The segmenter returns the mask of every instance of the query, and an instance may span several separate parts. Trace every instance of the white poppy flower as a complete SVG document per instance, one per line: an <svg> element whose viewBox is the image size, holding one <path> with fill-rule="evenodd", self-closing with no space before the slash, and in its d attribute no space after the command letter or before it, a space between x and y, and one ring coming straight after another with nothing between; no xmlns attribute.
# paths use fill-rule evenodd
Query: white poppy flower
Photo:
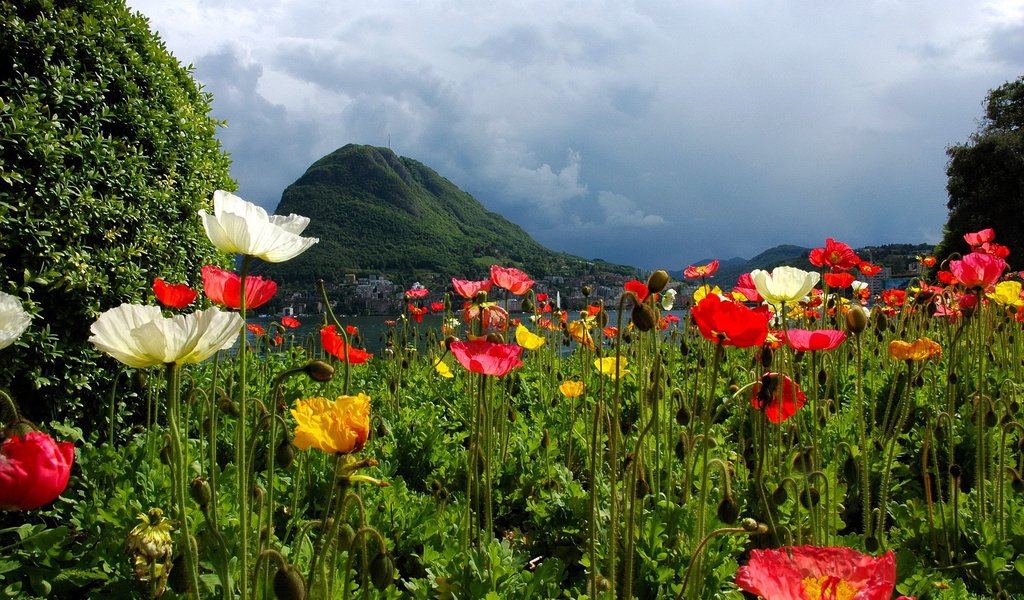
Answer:
<svg viewBox="0 0 1024 600"><path fill-rule="evenodd" d="M222 190L214 192L214 214L208 214L205 209L199 211L205 231L213 244L222 251L257 257L269 262L284 262L300 254L320 240L316 238L299 236L309 223L309 218L293 214L287 216L269 215L263 208Z"/></svg>
<svg viewBox="0 0 1024 600"><path fill-rule="evenodd" d="M668 289L663 292L661 299L661 305L663 310L668 311L672 310L677 293L677 289Z"/></svg>
<svg viewBox="0 0 1024 600"><path fill-rule="evenodd" d="M128 366L141 368L171 363L197 363L212 356L218 351L232 345L239 334L244 320L236 313L224 312L215 307L190 314L164 318L159 307L126 303L102 313L89 330L94 334L88 339L96 348Z"/></svg>
<svg viewBox="0 0 1024 600"><path fill-rule="evenodd" d="M816 272L808 272L791 266L780 266L773 269L771 273L758 269L751 272L751 278L764 301L773 306L780 306L785 303L798 301L806 296L813 288L820 278L820 274Z"/></svg>
<svg viewBox="0 0 1024 600"><path fill-rule="evenodd" d="M30 315L25 311L21 302L17 297L0 291L0 349L5 348L13 343L26 329L31 319Z"/></svg>

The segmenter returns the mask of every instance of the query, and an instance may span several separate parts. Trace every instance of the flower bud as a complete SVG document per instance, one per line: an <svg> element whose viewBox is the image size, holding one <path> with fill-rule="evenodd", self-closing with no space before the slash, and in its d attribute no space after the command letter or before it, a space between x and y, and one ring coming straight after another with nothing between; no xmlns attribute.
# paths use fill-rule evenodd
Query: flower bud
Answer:
<svg viewBox="0 0 1024 600"><path fill-rule="evenodd" d="M523 312L529 313L533 313L535 309L535 306L533 302L529 297L523 300L521 308Z"/></svg>
<svg viewBox="0 0 1024 600"><path fill-rule="evenodd" d="M717 510L717 518L723 523L733 525L738 520L740 508L738 502L729 495L725 495L719 503Z"/></svg>
<svg viewBox="0 0 1024 600"><path fill-rule="evenodd" d="M355 537L355 532L351 524L347 523L340 524L338 532L338 546L339 550L344 551L350 550Z"/></svg>
<svg viewBox="0 0 1024 600"><path fill-rule="evenodd" d="M582 286L581 287L581 292L584 297L588 297L591 295L592 291L592 286L590 285L584 285Z"/></svg>
<svg viewBox="0 0 1024 600"><path fill-rule="evenodd" d="M785 485L779 485L772 494L771 499L773 504L777 507L783 505L788 499L788 492L785 487Z"/></svg>
<svg viewBox="0 0 1024 600"><path fill-rule="evenodd" d="M476 293L473 300L473 303L479 305L486 303L487 299L487 292L481 290Z"/></svg>
<svg viewBox="0 0 1024 600"><path fill-rule="evenodd" d="M394 568L393 563L389 555L385 552L379 552L373 559L370 564L369 569L371 581L373 585L377 590L382 591L390 585L394 576Z"/></svg>
<svg viewBox="0 0 1024 600"><path fill-rule="evenodd" d="M295 451L295 447L289 439L284 439L277 447L275 451L275 463L278 468L285 469L289 468L293 462L296 454Z"/></svg>
<svg viewBox="0 0 1024 600"><path fill-rule="evenodd" d="M212 492L211 487L208 481L205 477L195 477L190 484L190 494L193 499L201 508L205 509L210 503L212 496Z"/></svg>
<svg viewBox="0 0 1024 600"><path fill-rule="evenodd" d="M635 303L632 310L631 319L633 324L639 331L644 332L649 331L655 327L656 319L653 311L648 305L641 303Z"/></svg>
<svg viewBox="0 0 1024 600"><path fill-rule="evenodd" d="M659 269L651 273L647 282L647 286L650 293L658 293L665 289L670 279L668 273L664 270Z"/></svg>
<svg viewBox="0 0 1024 600"><path fill-rule="evenodd" d="M318 360L314 360L306 364L304 368L306 374L315 381L320 382L325 382L331 380L334 374L335 370L333 366L326 362Z"/></svg>
<svg viewBox="0 0 1024 600"><path fill-rule="evenodd" d="M868 323L868 318L864 309L858 306L851 306L845 315L846 330L854 335L861 333L866 327Z"/></svg>
<svg viewBox="0 0 1024 600"><path fill-rule="evenodd" d="M282 568L279 568L274 577L273 583L273 587L276 598L280 600L305 600L307 592L304 579L300 572L293 565L288 565Z"/></svg>

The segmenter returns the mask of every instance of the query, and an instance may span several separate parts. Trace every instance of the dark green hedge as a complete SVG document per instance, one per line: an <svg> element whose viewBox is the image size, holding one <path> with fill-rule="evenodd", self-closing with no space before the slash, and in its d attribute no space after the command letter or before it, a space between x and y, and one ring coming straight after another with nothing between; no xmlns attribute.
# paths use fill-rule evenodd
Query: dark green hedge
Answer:
<svg viewBox="0 0 1024 600"><path fill-rule="evenodd" d="M201 264L222 261L204 235L196 211L207 205L214 189L234 189L228 174L229 160L214 137L218 122L210 117L210 99L149 28L147 20L116 0L0 0L0 289L21 297L34 318L27 333L0 356L0 386L11 390L30 419L70 418L81 423L104 421L107 396L120 365L94 351L87 343L89 326L100 312L121 302L144 299L154 277L197 283ZM122 416L140 407L127 406Z"/></svg>

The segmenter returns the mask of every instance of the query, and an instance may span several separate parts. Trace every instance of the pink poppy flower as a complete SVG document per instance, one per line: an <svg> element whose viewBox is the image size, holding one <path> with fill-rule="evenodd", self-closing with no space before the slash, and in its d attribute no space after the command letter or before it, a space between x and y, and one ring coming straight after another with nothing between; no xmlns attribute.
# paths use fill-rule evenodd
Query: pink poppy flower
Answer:
<svg viewBox="0 0 1024 600"><path fill-rule="evenodd" d="M891 550L877 558L843 547L796 546L795 547L763 550L753 549L748 564L738 568L735 583L741 588L768 600L779 600L839 598L854 600L890 600L895 586L896 572L895 556Z"/></svg>
<svg viewBox="0 0 1024 600"><path fill-rule="evenodd" d="M452 278L453 289L462 297L468 299L472 299L480 292L490 292L494 283L491 279L476 281L472 281Z"/></svg>
<svg viewBox="0 0 1024 600"><path fill-rule="evenodd" d="M70 442L56 442L47 434L35 431L6 439L0 446L0 508L15 510L35 509L56 499L66 489L74 456L74 445Z"/></svg>
<svg viewBox="0 0 1024 600"><path fill-rule="evenodd" d="M737 282L732 291L733 293L742 295L745 301L754 302L761 302L762 298L757 290L750 273L744 273L738 277Z"/></svg>
<svg viewBox="0 0 1024 600"><path fill-rule="evenodd" d="M712 276L718 269L720 264L720 260L712 260L711 262L705 265L698 266L690 265L684 271L684 276L688 279L692 279L708 277Z"/></svg>
<svg viewBox="0 0 1024 600"><path fill-rule="evenodd" d="M518 269L510 267L503 267L496 265L491 265L491 280L493 283L515 295L520 295L524 294L533 286L534 282L526 273Z"/></svg>
<svg viewBox="0 0 1024 600"><path fill-rule="evenodd" d="M489 342L482 340L474 341L455 341L450 344L450 349L452 353L463 367L472 372L499 377L506 375L513 369L523 365L519 358L523 348L516 344L505 344Z"/></svg>
<svg viewBox="0 0 1024 600"><path fill-rule="evenodd" d="M969 289L976 288L987 289L995 285L1007 266L1005 260L994 255L981 252L973 252L958 260L949 261L949 270L964 287Z"/></svg>
<svg viewBox="0 0 1024 600"><path fill-rule="evenodd" d="M213 302L232 309L240 309L241 291L241 279L239 275L216 266L209 265L202 267L202 275L205 295ZM253 309L265 304L277 293L277 283L271 280L256 276L249 276L246 280L246 309Z"/></svg>
<svg viewBox="0 0 1024 600"><path fill-rule="evenodd" d="M832 350L839 346L846 338L846 333L838 330L819 330L789 329L786 333L786 341L789 346L795 350L802 351Z"/></svg>
<svg viewBox="0 0 1024 600"><path fill-rule="evenodd" d="M974 249L986 243L992 242L996 236L993 228L987 228L976 232L964 234L964 239L972 249Z"/></svg>

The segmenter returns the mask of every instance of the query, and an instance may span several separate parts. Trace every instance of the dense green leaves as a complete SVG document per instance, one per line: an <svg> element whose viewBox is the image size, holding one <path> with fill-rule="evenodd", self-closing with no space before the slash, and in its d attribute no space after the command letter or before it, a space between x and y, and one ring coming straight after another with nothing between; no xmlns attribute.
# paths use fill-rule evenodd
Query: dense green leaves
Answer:
<svg viewBox="0 0 1024 600"><path fill-rule="evenodd" d="M966 252L967 248L962 239L963 234L991 227L998 230L998 242L1009 247L1011 251L1007 260L1013 268L1021 268L1024 247L1024 174L1024 76L990 91L987 99L985 120L979 132L973 135L967 143L952 146L946 151L950 159L947 170L947 181L949 217L943 239L936 254L942 258L953 252Z"/></svg>
<svg viewBox="0 0 1024 600"><path fill-rule="evenodd" d="M231 188L227 158L213 135L217 124L209 115L209 98L149 29L147 21L117 0L21 0L0 2L0 175L0 288L21 298L34 317L33 324L0 366L0 386L12 389L29 417L75 416L84 408L87 418L97 412L113 381L114 363L87 347L88 327L99 312L125 301L144 299L152 278L196 282L201 264L217 260L195 216L216 188Z"/></svg>

